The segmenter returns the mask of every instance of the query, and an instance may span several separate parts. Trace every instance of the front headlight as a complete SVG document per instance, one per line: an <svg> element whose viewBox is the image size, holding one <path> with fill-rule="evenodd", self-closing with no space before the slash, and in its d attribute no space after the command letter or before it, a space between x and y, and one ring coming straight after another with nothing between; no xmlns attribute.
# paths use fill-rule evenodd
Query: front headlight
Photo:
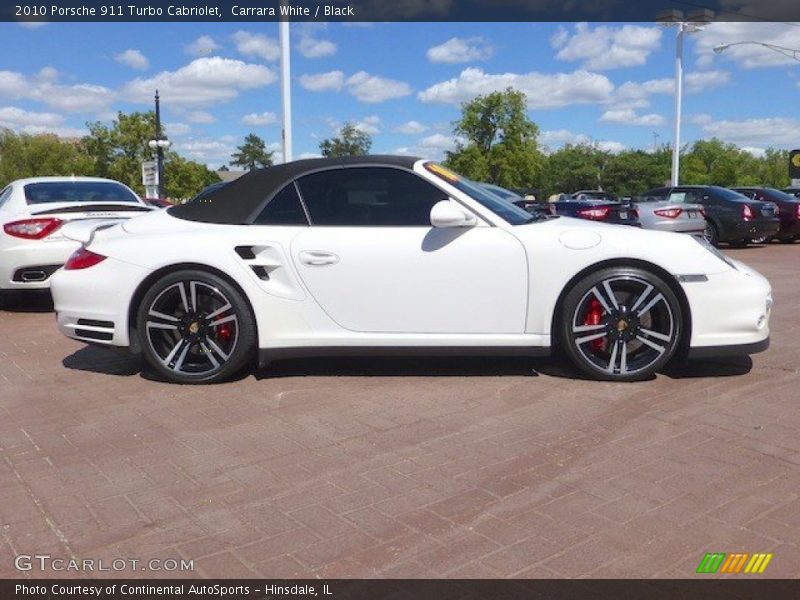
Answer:
<svg viewBox="0 0 800 600"><path fill-rule="evenodd" d="M704 237L700 236L692 236L697 242L716 257L722 261L727 265L733 269L738 270L734 262L732 261L715 247L707 241Z"/></svg>

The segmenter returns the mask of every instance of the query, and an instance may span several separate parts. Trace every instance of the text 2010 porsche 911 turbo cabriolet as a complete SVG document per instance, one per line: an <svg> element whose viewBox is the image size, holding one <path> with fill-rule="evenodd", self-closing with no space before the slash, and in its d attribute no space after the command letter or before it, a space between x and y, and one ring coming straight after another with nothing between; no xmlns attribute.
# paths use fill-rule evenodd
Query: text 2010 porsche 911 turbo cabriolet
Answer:
<svg viewBox="0 0 800 600"><path fill-rule="evenodd" d="M509 353L546 354L557 346L585 372L598 379L629 381L650 377L677 353L695 357L759 352L768 346L771 287L765 278L693 237L555 216L536 217L433 162L408 157L374 156L298 161L251 172L203 198L115 226L70 225L63 233L85 243L54 276L51 287L60 330L70 338L140 351L152 367L172 382L191 383L219 381L243 369L258 352L262 365L277 358L309 355L427 353Z"/></svg>

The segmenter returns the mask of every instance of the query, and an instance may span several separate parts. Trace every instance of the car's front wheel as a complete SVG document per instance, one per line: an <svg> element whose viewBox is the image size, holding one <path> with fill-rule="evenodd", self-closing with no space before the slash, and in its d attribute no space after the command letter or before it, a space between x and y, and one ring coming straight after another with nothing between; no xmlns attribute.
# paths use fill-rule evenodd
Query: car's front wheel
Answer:
<svg viewBox="0 0 800 600"><path fill-rule="evenodd" d="M666 364L675 352L683 334L681 307L673 291L660 277L642 269L621 267L604 269L577 282L562 301L559 337L563 348L576 366L593 378L614 381L635 381L649 378Z"/></svg>
<svg viewBox="0 0 800 600"><path fill-rule="evenodd" d="M187 270L170 273L158 280L145 294L138 308L137 328L144 357L157 372L169 380L178 383L210 383L224 380L240 371L252 357L256 344L254 319L246 301L238 290L223 278L208 272L197 270Z"/></svg>

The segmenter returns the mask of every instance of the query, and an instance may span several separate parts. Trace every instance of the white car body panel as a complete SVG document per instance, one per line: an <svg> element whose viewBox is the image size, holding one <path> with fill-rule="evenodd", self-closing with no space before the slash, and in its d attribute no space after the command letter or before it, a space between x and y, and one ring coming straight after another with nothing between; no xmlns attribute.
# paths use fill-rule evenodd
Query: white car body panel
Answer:
<svg viewBox="0 0 800 600"><path fill-rule="evenodd" d="M85 340L75 332L78 318L112 322L111 339L101 342L118 346L133 345L130 333L131 302L145 278L175 265L200 266L222 272L242 289L254 310L260 349L285 351L330 347L461 347L550 348L554 311L561 293L574 277L608 261L632 259L658 267L667 277L694 276L701 281L680 282L692 315L691 348L751 344L767 339L771 289L766 279L744 266L733 268L689 236L561 217L514 227L469 197L423 170L419 162L414 169L478 217L478 226L455 229L221 225L179 220L163 210L96 233L88 249L110 258L87 270L59 271L53 276L52 289L60 329L67 336ZM252 247L254 258L244 259L234 250L240 246ZM269 280L260 279L252 267L267 269Z"/></svg>
<svg viewBox="0 0 800 600"><path fill-rule="evenodd" d="M141 214L123 210L133 206L148 207L144 202L133 203L109 202L104 201L96 203L58 202L28 205L24 193L24 185L45 182L109 182L113 180L87 177L39 177L17 180L9 184L12 190L10 196L0 207L0 290L27 290L48 289L52 278L41 281L16 281L13 276L19 269L63 265L69 256L80 247L81 243L64 235L64 227L83 221L122 221ZM27 219L52 217L59 219L65 223L42 239L25 239L6 234L2 228L5 224ZM111 205L119 206L121 210L98 209L98 206L107 207ZM122 186L135 196L134 192L119 182L112 182ZM73 210L78 207L86 209L77 212Z"/></svg>

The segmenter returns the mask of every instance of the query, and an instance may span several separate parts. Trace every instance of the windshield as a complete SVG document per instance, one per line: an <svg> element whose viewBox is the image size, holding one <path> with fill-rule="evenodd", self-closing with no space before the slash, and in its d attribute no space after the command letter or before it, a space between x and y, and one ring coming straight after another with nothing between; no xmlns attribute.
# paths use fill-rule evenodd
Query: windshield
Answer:
<svg viewBox="0 0 800 600"><path fill-rule="evenodd" d="M434 162L426 162L424 166L432 174L466 194L486 208L494 213L512 225L519 225L539 220L542 218L535 216L511 202L488 190L480 184L472 181Z"/></svg>
<svg viewBox="0 0 800 600"><path fill-rule="evenodd" d="M139 203L139 199L127 188L119 183L108 181L52 181L48 182L31 183L23 186L27 205L67 202L81 203L86 202L122 202Z"/></svg>
<svg viewBox="0 0 800 600"><path fill-rule="evenodd" d="M491 192L500 197L508 200L515 199L520 199L519 195L511 191L496 185L490 184L480 184L483 188Z"/></svg>

